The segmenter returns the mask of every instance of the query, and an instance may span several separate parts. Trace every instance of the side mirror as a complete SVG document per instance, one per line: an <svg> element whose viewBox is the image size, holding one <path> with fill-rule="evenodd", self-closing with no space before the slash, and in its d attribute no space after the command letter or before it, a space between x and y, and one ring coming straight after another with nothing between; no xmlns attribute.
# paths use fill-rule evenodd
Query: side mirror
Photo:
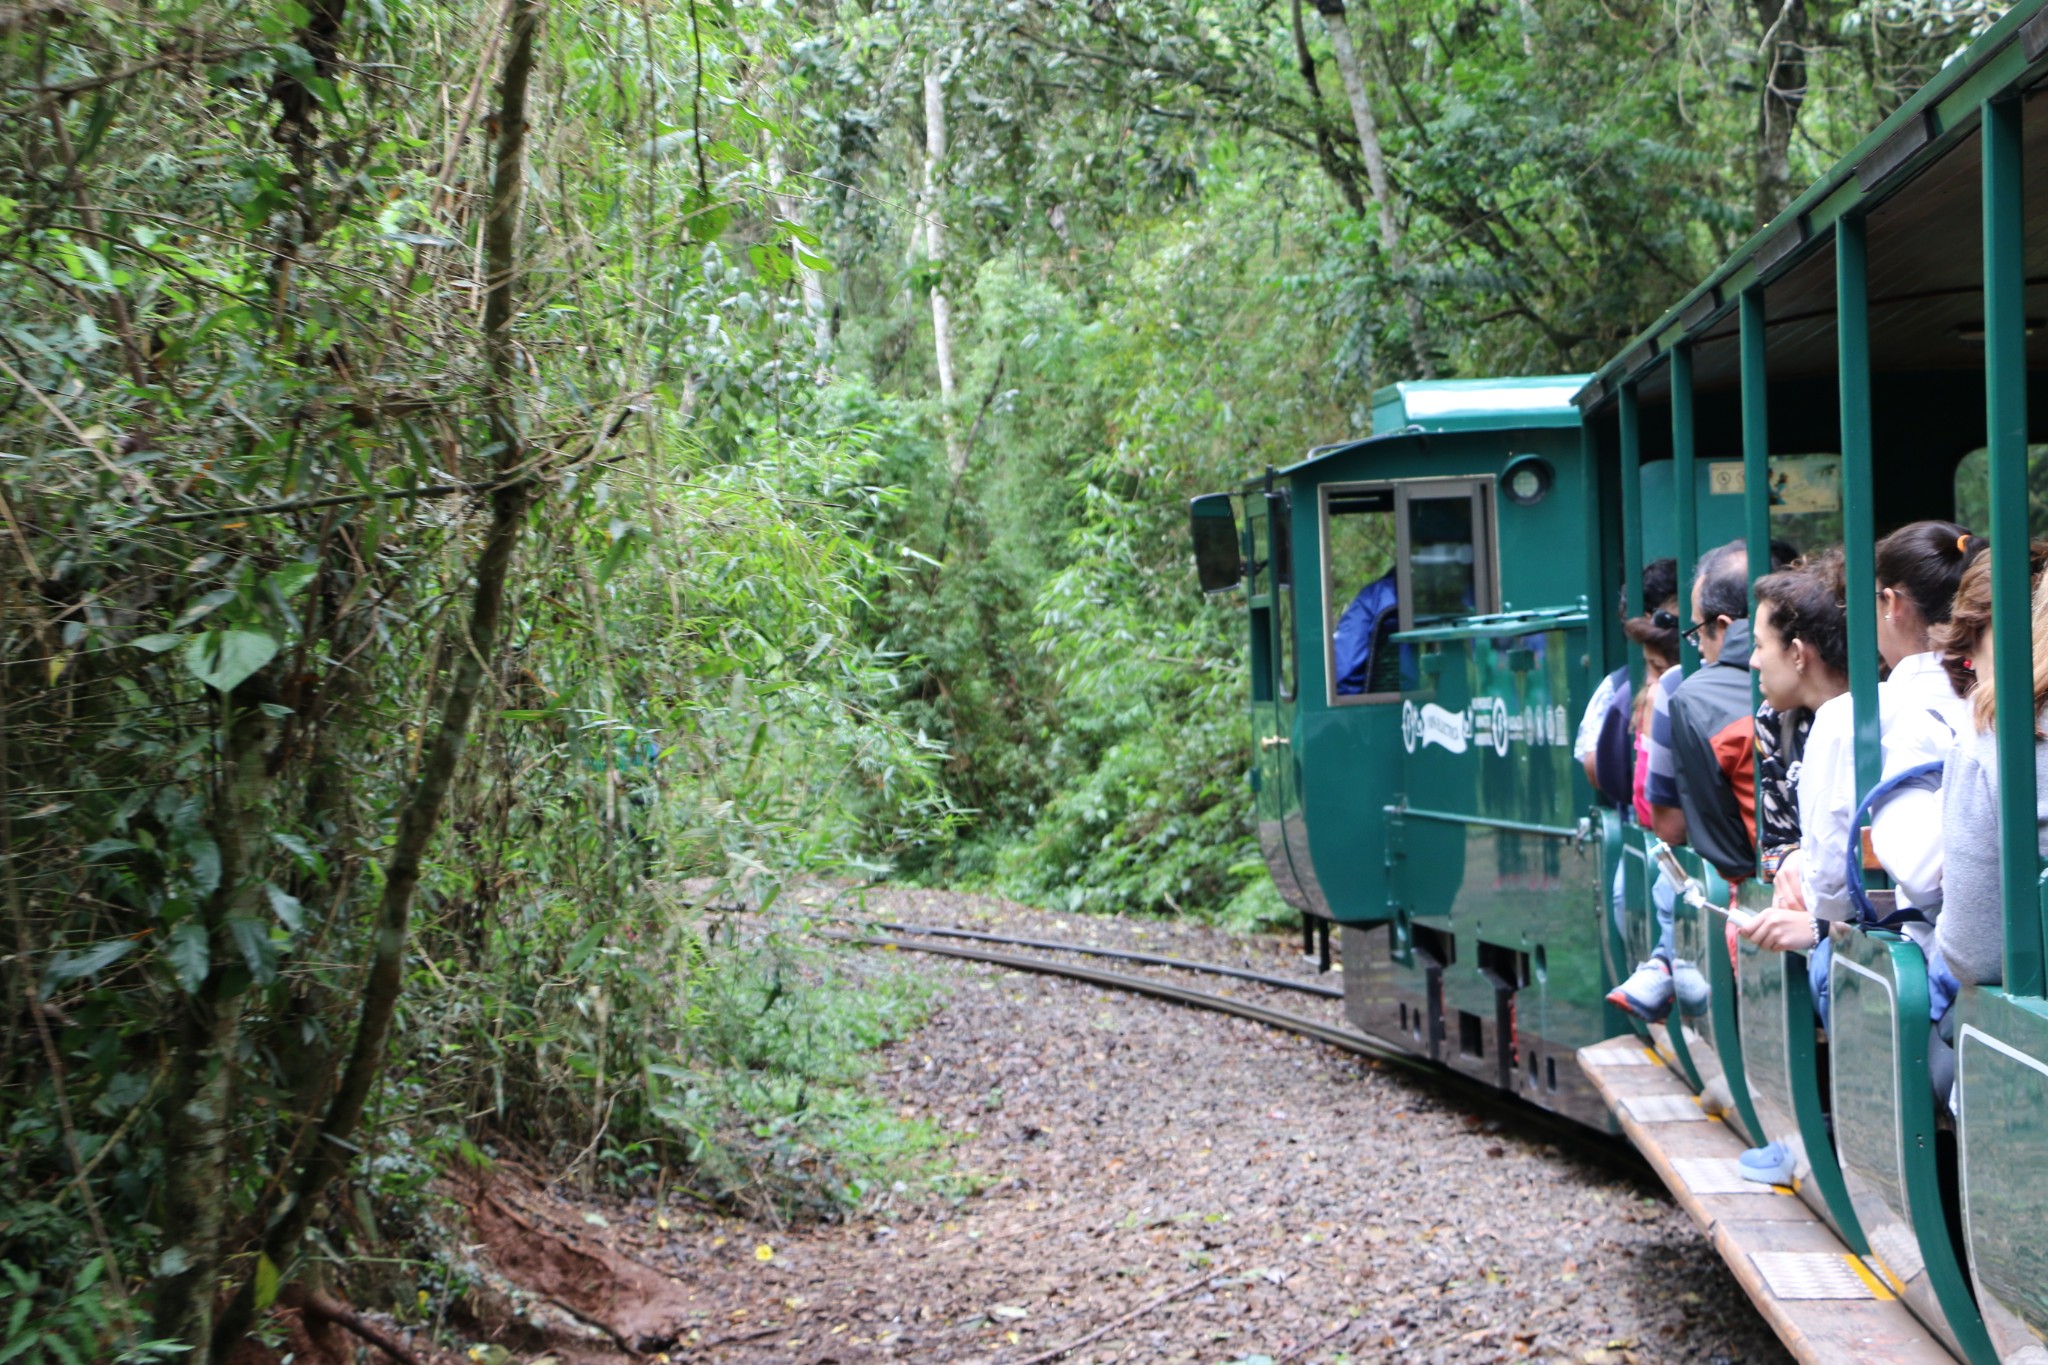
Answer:
<svg viewBox="0 0 2048 1365"><path fill-rule="evenodd" d="M1231 590L1241 583L1244 568L1240 540L1230 493L1217 493L1195 497L1189 504L1190 527L1200 585L1204 593L1214 594Z"/></svg>

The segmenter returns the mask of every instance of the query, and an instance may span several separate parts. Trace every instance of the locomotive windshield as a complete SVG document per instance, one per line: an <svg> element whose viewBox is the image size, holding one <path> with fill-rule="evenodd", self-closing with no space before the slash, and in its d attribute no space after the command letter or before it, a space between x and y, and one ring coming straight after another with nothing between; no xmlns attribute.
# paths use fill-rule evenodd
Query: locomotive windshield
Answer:
<svg viewBox="0 0 2048 1365"><path fill-rule="evenodd" d="M1492 483L1485 479L1431 480L1325 486L1321 489L1326 623L1331 704L1398 700L1401 693L1400 651L1390 638L1398 631L1496 610L1487 512Z"/></svg>
<svg viewBox="0 0 2048 1365"><path fill-rule="evenodd" d="M1451 497L1413 498L1407 504L1411 594L1410 611L1412 625L1424 625L1465 616L1479 610L1474 501L1467 493Z"/></svg>

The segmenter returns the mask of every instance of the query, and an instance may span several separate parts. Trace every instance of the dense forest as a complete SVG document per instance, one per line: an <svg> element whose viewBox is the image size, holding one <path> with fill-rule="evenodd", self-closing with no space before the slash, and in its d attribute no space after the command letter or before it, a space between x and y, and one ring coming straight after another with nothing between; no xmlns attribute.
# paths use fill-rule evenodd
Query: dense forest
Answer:
<svg viewBox="0 0 2048 1365"><path fill-rule="evenodd" d="M470 1271L444 1216L440 1178L514 1146L581 1183L670 1182L704 1201L821 1217L945 1172L934 1136L873 1109L855 1086L861 1050L918 1017L917 994L850 990L792 933L725 935L707 906L769 906L792 884L925 880L1074 909L1266 919L1279 910L1249 837L1233 620L1194 591L1181 529L1185 497L1366 428L1371 390L1399 378L1564 371L1599 363L1998 15L1982 0L894 0L447 0L7 0L0 15L0 809L0 1360L220 1360L293 1285L328 1283L426 1322L458 1310Z"/></svg>

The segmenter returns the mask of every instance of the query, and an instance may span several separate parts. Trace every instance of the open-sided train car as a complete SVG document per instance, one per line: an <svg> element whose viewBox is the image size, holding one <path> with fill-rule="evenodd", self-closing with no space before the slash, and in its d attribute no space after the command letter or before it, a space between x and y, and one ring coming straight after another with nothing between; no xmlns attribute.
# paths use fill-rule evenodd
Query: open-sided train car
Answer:
<svg viewBox="0 0 2048 1365"><path fill-rule="evenodd" d="M1381 396L1372 439L1334 448L1193 507L1206 588L1244 580L1252 635L1257 806L1267 858L1289 903L1342 925L1348 1011L1361 1030L1590 1123L1617 1125L1644 1150L1802 1359L2048 1361L2048 979L2032 718L2023 706L1998 709L2004 984L1965 989L1956 1007L1957 1080L1950 1108L1928 1082L1928 970L1917 946L1895 933L1833 925L1831 1030L1818 1028L1803 954L1729 953L1720 906L1764 904L1769 889L1752 876L1735 888L1682 852L1707 895L1679 912L1677 951L1707 973L1710 1007L1647 1030L1605 1008L1601 997L1654 940L1642 833L1598 806L1569 756L1570 733L1603 670L1630 661L1612 600L1652 556L1675 555L1683 584L1703 550L1739 535L1762 566L1770 538L1845 545L1859 789L1879 775L1874 541L1895 524L1959 514L1992 541L1997 685L2005 698L2029 693L2029 445L2048 443L2048 0L2020 3L1794 204L1580 387L1564 413L1540 380L1404 385ZM1775 1139L1794 1149L1798 1174L1783 1192L1731 1179L1734 1151ZM1607 914L1605 888L1622 869L1623 923ZM1364 591L1390 568L1392 593Z"/></svg>

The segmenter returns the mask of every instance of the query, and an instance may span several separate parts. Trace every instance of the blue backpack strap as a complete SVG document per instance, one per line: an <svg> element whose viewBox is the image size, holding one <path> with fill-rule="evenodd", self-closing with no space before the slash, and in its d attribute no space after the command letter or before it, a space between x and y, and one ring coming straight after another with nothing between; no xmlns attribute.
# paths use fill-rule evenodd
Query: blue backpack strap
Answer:
<svg viewBox="0 0 2048 1365"><path fill-rule="evenodd" d="M1917 908L1908 907L1880 916L1866 893L1862 876L1861 831L1865 817L1899 791L1907 789L1939 789L1944 764L1938 760L1914 766L1880 782L1862 801L1850 821L1847 855L1847 888L1855 922L1864 927L1890 929L1906 923L1924 921L1925 917Z"/></svg>

